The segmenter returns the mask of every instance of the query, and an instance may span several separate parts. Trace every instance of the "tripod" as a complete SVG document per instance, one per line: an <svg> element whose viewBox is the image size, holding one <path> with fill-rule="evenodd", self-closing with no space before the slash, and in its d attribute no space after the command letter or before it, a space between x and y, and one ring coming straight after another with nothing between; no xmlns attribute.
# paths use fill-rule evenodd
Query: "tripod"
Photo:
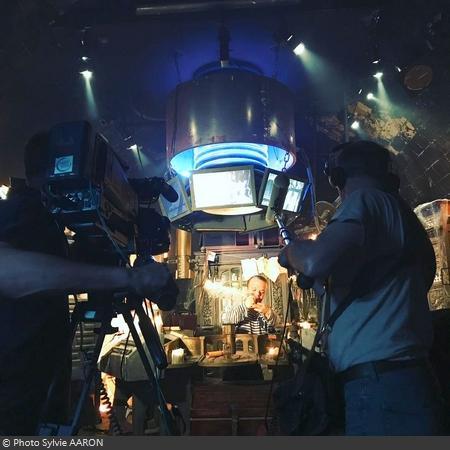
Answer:
<svg viewBox="0 0 450 450"><path fill-rule="evenodd" d="M152 324L142 305L144 299L132 298L117 294L110 298L96 298L94 302L89 301L77 303L72 314L70 335L73 343L76 331L80 323L93 322L101 324L97 331L98 336L83 385L80 397L77 403L73 417L70 424L64 425L44 423L40 425L39 436L75 436L79 431L82 411L89 394L90 389L94 376L97 372L97 364L103 344L106 335L117 331L110 325L113 317L121 313L129 329L151 387L156 389L161 417L161 430L164 435L176 435L180 434L172 414L169 410L163 394L158 383L158 372L166 368L167 364L166 356L160 342L158 334ZM49 391L41 416L44 417L53 396L58 374L56 374ZM134 323L132 311L134 311L139 321L139 326L144 341L143 343ZM148 350L152 361L151 362L144 348L144 343Z"/></svg>

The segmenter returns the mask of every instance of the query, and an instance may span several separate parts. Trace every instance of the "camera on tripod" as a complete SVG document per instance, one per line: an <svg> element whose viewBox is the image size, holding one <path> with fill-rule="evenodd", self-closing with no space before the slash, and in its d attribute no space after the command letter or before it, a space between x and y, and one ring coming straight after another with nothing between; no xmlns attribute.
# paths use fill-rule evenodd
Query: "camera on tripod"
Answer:
<svg viewBox="0 0 450 450"><path fill-rule="evenodd" d="M169 251L170 242L170 221L150 207L162 195L169 201L177 201L177 194L162 178L128 179L126 175L127 168L102 135L94 132L89 122L64 123L54 126L50 131L45 185L43 191L47 208L55 217L57 222L72 231L77 259L95 263L124 266L129 264L129 255L137 254L135 265L141 265L155 263L153 256ZM77 303L71 317L71 335L74 340L78 324L82 322L100 322L95 348L89 359L89 368L71 425L44 424L41 428L41 433L71 435L78 432L82 407L88 396L105 336L112 332L111 319L116 314L121 314L127 324L151 386L157 392L166 434L177 433L158 382L160 371L168 366L167 360L157 332L150 322L148 311L144 310L143 299L132 292L97 292L88 294L88 301ZM159 292L152 293L151 298L163 311L174 308L179 291L174 280L170 279ZM139 332L134 324L134 315L138 318ZM54 381L50 390L49 399L52 393Z"/></svg>

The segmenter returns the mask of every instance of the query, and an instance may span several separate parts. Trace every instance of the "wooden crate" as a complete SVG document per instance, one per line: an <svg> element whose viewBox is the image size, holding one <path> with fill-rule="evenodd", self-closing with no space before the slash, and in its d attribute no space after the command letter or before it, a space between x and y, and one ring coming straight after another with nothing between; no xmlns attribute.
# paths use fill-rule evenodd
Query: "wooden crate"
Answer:
<svg viewBox="0 0 450 450"><path fill-rule="evenodd" d="M191 435L257 435L263 430L266 407L270 389L270 384L254 384L248 385L228 384L201 384L193 386L190 425ZM271 410L269 410L269 421L271 418Z"/></svg>

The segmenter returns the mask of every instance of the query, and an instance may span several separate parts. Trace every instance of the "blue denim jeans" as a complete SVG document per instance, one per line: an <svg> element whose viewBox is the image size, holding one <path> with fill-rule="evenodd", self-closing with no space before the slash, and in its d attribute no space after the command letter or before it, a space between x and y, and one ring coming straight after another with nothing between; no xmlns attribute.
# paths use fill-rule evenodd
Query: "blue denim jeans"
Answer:
<svg viewBox="0 0 450 450"><path fill-rule="evenodd" d="M383 436L394 435L435 435L441 433L440 418L440 411L436 385L433 377L428 369L424 367L414 367L390 371L379 374L374 372L370 377L356 379L346 383L344 389L346 409L346 435L379 435Z"/></svg>

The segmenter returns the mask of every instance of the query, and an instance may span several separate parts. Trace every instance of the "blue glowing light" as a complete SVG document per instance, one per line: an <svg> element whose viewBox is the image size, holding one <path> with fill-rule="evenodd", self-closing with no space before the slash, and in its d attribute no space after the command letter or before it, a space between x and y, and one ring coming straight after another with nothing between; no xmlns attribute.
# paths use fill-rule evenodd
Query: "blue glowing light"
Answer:
<svg viewBox="0 0 450 450"><path fill-rule="evenodd" d="M193 170L203 169L227 166L232 166L253 165L255 169L263 171L267 167L277 170L282 170L285 165L285 156L287 152L281 148L264 144L260 144L240 142L235 142L231 143L222 143L210 144L188 149L179 153L172 158L171 163L172 168L179 174L186 177ZM285 168L291 167L294 163L293 155L290 155Z"/></svg>
<svg viewBox="0 0 450 450"><path fill-rule="evenodd" d="M249 143L225 143L221 144L213 144L201 146L194 149L194 169L204 169L226 165L245 164L250 164L264 168L268 165L268 146L264 145Z"/></svg>

